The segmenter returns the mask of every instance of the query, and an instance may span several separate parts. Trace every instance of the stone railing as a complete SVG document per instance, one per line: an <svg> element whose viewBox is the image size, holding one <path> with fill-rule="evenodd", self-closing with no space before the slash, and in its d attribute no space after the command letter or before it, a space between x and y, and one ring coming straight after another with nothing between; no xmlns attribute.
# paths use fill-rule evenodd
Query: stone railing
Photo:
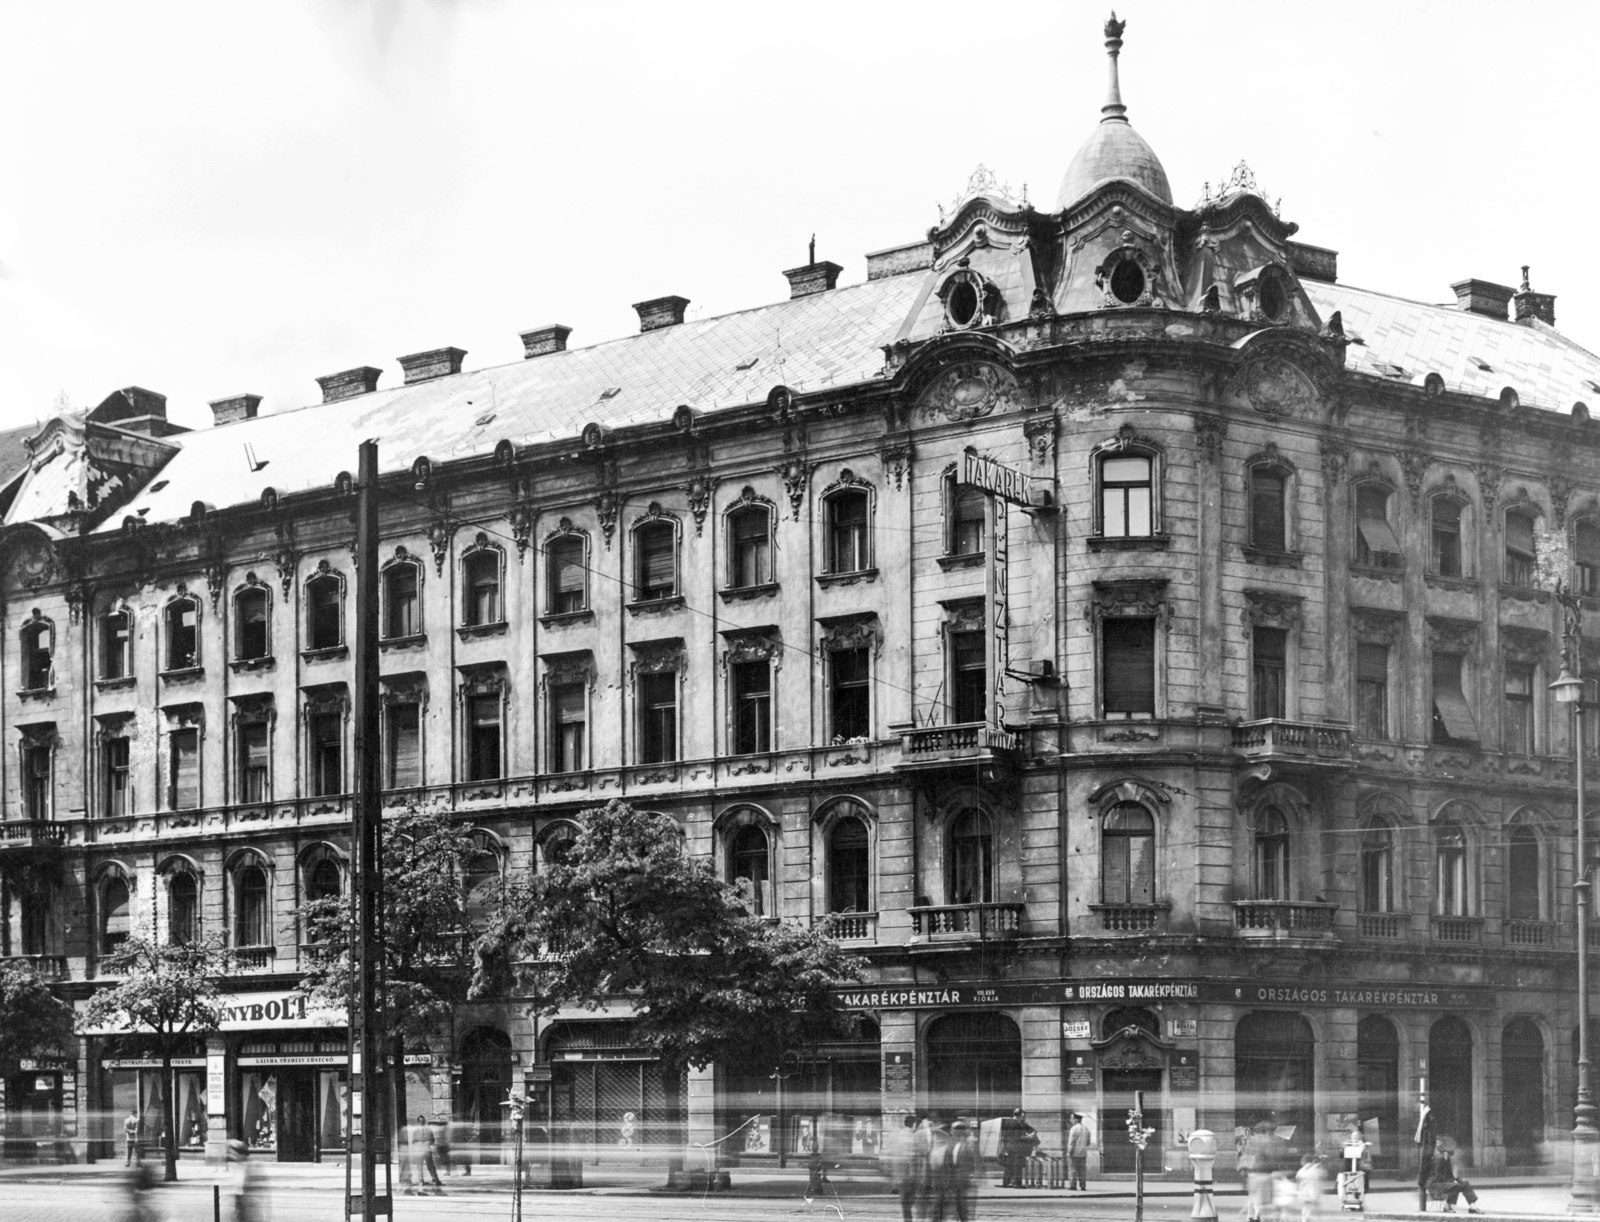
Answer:
<svg viewBox="0 0 1600 1222"><path fill-rule="evenodd" d="M966 758L994 752L1016 752L1019 742L1017 735L991 727L985 723L964 723L955 725L922 727L903 731L901 735L902 757L906 762L918 762L943 759Z"/></svg>
<svg viewBox="0 0 1600 1222"><path fill-rule="evenodd" d="M1266 939L1331 938L1336 904L1314 902L1246 900L1234 902L1236 932L1240 937Z"/></svg>
<svg viewBox="0 0 1600 1222"><path fill-rule="evenodd" d="M1537 920L1515 919L1505 922L1504 935L1506 944L1514 946L1533 947L1552 947L1555 943L1555 922Z"/></svg>
<svg viewBox="0 0 1600 1222"><path fill-rule="evenodd" d="M41 979L48 981L62 981L68 978L67 956L38 954L28 955L6 956L0 962L29 965Z"/></svg>
<svg viewBox="0 0 1600 1222"><path fill-rule="evenodd" d="M1409 913L1358 913L1358 931L1361 938L1394 940L1403 938L1408 934L1410 926Z"/></svg>
<svg viewBox="0 0 1600 1222"><path fill-rule="evenodd" d="M1350 759L1350 729L1345 725L1299 722L1280 719L1266 719L1240 723L1232 728L1232 747L1250 757L1276 755L1336 760Z"/></svg>
<svg viewBox="0 0 1600 1222"><path fill-rule="evenodd" d="M253 947L235 947L229 953L234 967L240 971L251 972L272 971L275 965L276 948L272 946L257 946Z"/></svg>
<svg viewBox="0 0 1600 1222"><path fill-rule="evenodd" d="M1131 932L1149 932L1157 929L1163 924L1170 909L1170 904L1090 904L1089 908L1099 916L1102 929L1108 932L1126 933Z"/></svg>
<svg viewBox="0 0 1600 1222"><path fill-rule="evenodd" d="M818 919L818 923L829 922L832 935L836 940L843 942L875 942L877 937L878 916L876 912L832 913Z"/></svg>
<svg viewBox="0 0 1600 1222"><path fill-rule="evenodd" d="M65 825L43 820L0 821L0 850L9 847L29 847L65 844L67 836Z"/></svg>
<svg viewBox="0 0 1600 1222"><path fill-rule="evenodd" d="M1431 919L1432 937L1435 942L1457 944L1476 944L1482 941L1483 917L1447 916L1433 915Z"/></svg>
<svg viewBox="0 0 1600 1222"><path fill-rule="evenodd" d="M1019 930L1023 905L1003 903L981 903L941 906L914 907L909 910L913 924L913 936L919 938L1015 938Z"/></svg>

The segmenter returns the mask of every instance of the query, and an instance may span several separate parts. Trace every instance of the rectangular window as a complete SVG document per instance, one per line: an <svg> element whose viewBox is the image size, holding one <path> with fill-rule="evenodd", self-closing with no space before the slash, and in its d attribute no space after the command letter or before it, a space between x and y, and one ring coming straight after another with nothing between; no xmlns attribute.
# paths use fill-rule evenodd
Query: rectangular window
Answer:
<svg viewBox="0 0 1600 1222"><path fill-rule="evenodd" d="M337 711L314 714L309 721L309 738L312 791L314 796L333 796L344 792L342 765L343 715Z"/></svg>
<svg viewBox="0 0 1600 1222"><path fill-rule="evenodd" d="M1461 507L1458 503L1437 497L1431 504L1432 532L1432 568L1436 574L1447 577L1463 577L1461 539Z"/></svg>
<svg viewBox="0 0 1600 1222"><path fill-rule="evenodd" d="M1600 596L1600 525L1593 521L1579 521L1574 529L1575 542L1576 583L1580 594L1587 596Z"/></svg>
<svg viewBox="0 0 1600 1222"><path fill-rule="evenodd" d="M1268 627L1255 627L1252 636L1252 716L1256 719L1283 719L1286 715L1287 630Z"/></svg>
<svg viewBox="0 0 1600 1222"><path fill-rule="evenodd" d="M30 820L38 821L50 818L51 747L43 746L31 746L23 750L23 791L25 815Z"/></svg>
<svg viewBox="0 0 1600 1222"><path fill-rule="evenodd" d="M173 730L169 736L169 755L170 773L169 808L175 810L195 809L200 805L200 770L198 729L193 728Z"/></svg>
<svg viewBox="0 0 1600 1222"><path fill-rule="evenodd" d="M771 664L765 660L735 663L732 667L732 695L734 726L733 754L751 754L771 751Z"/></svg>
<svg viewBox="0 0 1600 1222"><path fill-rule="evenodd" d="M1153 717L1155 712L1155 620L1147 618L1108 618L1101 621L1102 700L1104 717L1115 719L1140 719Z"/></svg>
<svg viewBox="0 0 1600 1222"><path fill-rule="evenodd" d="M952 555L980 555L984 553L987 515L987 496L981 489L957 484L953 489L951 536L949 550Z"/></svg>
<svg viewBox="0 0 1600 1222"><path fill-rule="evenodd" d="M305 590L308 603L308 648L315 649L335 648L343 643L342 604L341 591L337 577L323 576L308 583Z"/></svg>
<svg viewBox="0 0 1600 1222"><path fill-rule="evenodd" d="M1479 737L1476 722L1462 689L1463 654L1435 653L1432 659L1433 717L1433 743L1440 744L1458 741L1477 743Z"/></svg>
<svg viewBox="0 0 1600 1222"><path fill-rule="evenodd" d="M502 775L501 740L501 700L499 695L474 696L469 703L469 734L467 768L467 780L480 781L499 779Z"/></svg>
<svg viewBox="0 0 1600 1222"><path fill-rule="evenodd" d="M266 658L269 649L268 638L267 599L264 591L250 590L240 594L236 600L237 658L244 660Z"/></svg>
<svg viewBox="0 0 1600 1222"><path fill-rule="evenodd" d="M828 560L830 573L841 573L861 571L869 567L867 522L868 518L868 500L864 492L844 492L835 495L827 501L828 541Z"/></svg>
<svg viewBox="0 0 1600 1222"><path fill-rule="evenodd" d="M675 555L676 539L675 532L669 524L642 527L635 531L637 581L635 597L637 601L650 601L674 597L677 593Z"/></svg>
<svg viewBox="0 0 1600 1222"><path fill-rule="evenodd" d="M130 785L130 740L124 736L106 738L103 744L104 788L103 815L108 818L117 818L132 813Z"/></svg>
<svg viewBox="0 0 1600 1222"><path fill-rule="evenodd" d="M733 588L745 588L768 584L772 579L771 558L770 515L765 509L746 509L731 516L732 546L730 583Z"/></svg>
<svg viewBox="0 0 1600 1222"><path fill-rule="evenodd" d="M1101 463L1101 496L1102 534L1107 537L1143 537L1152 534L1151 459L1140 456L1104 458Z"/></svg>
<svg viewBox="0 0 1600 1222"><path fill-rule="evenodd" d="M42 955L48 952L49 932L49 902L42 896L24 894L20 899L21 917L21 953L30 956Z"/></svg>
<svg viewBox="0 0 1600 1222"><path fill-rule="evenodd" d="M675 671L641 674L638 681L639 715L639 755L641 763L671 762L678 757L677 714L678 677Z"/></svg>
<svg viewBox="0 0 1600 1222"><path fill-rule="evenodd" d="M1264 467L1252 467L1249 474L1250 498L1250 542L1253 547L1264 551L1282 552L1287 551L1285 503L1286 481L1283 473Z"/></svg>
<svg viewBox="0 0 1600 1222"><path fill-rule="evenodd" d="M124 612L105 616L102 622L102 644L101 679L111 680L124 678L131 673L131 660L129 618Z"/></svg>
<svg viewBox="0 0 1600 1222"><path fill-rule="evenodd" d="M1511 512L1506 514L1504 521L1505 560L1503 581L1508 585L1523 588L1535 587L1535 565L1536 559L1533 517L1525 513Z"/></svg>
<svg viewBox="0 0 1600 1222"><path fill-rule="evenodd" d="M400 789L417 787L421 781L420 707L417 703L396 703L387 708L387 782L389 788Z"/></svg>
<svg viewBox="0 0 1600 1222"><path fill-rule="evenodd" d="M1533 666L1508 664L1505 669L1504 730L1503 749L1507 752L1526 755L1534 754L1536 749L1534 705L1534 670Z"/></svg>
<svg viewBox="0 0 1600 1222"><path fill-rule="evenodd" d="M262 722L239 725L238 743L239 757L239 801L243 803L261 803L269 800L269 745L268 726Z"/></svg>
<svg viewBox="0 0 1600 1222"><path fill-rule="evenodd" d="M408 562L397 564L386 573L384 583L385 609L385 638L399 638L415 635L420 632L418 573L416 566Z"/></svg>
<svg viewBox="0 0 1600 1222"><path fill-rule="evenodd" d="M473 554L464 565L466 591L465 624L473 626L501 623L500 596L499 554L493 550Z"/></svg>
<svg viewBox="0 0 1600 1222"><path fill-rule="evenodd" d="M1399 567L1401 559L1399 542L1387 518L1389 495L1382 487L1372 484L1364 484L1358 487L1356 494L1357 525L1356 560L1358 564L1375 567Z"/></svg>
<svg viewBox="0 0 1600 1222"><path fill-rule="evenodd" d="M549 704L551 733L550 772L576 772L585 770L587 763L585 751L587 702L585 686L581 681L551 685L549 692Z"/></svg>
<svg viewBox="0 0 1600 1222"><path fill-rule="evenodd" d="M828 655L829 674L830 730L834 743L871 736L870 719L870 666L867 647L831 651Z"/></svg>
<svg viewBox="0 0 1600 1222"><path fill-rule="evenodd" d="M188 669L198 665L197 640L198 608L193 602L186 601L172 605L167 614L169 634L168 668L173 670Z"/></svg>
<svg viewBox="0 0 1600 1222"><path fill-rule="evenodd" d="M977 631L964 631L949 633L951 674L950 679L952 725L986 721L988 697L986 644L985 633Z"/></svg>
<svg viewBox="0 0 1600 1222"><path fill-rule="evenodd" d="M587 608L585 574L583 561L584 547L582 540L577 538L564 538L553 541L548 547L549 581L549 594L547 602L550 614L570 614L583 611Z"/></svg>
<svg viewBox="0 0 1600 1222"><path fill-rule="evenodd" d="M1388 738L1388 660L1389 650L1386 645L1361 643L1357 647L1356 674L1357 704L1357 733L1359 737L1382 740Z"/></svg>

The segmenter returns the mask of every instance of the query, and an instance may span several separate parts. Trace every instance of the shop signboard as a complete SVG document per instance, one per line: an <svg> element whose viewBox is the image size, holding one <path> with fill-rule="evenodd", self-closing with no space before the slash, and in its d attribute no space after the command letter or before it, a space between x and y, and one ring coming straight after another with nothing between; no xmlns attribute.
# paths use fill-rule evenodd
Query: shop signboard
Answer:
<svg viewBox="0 0 1600 1222"><path fill-rule="evenodd" d="M1255 1006L1344 1007L1371 1009L1415 1009L1449 1011L1495 1008L1497 995L1492 988L1382 982L1343 982L1335 984L1308 984L1298 981L1206 979L1148 979L1107 977L1102 979L1052 983L998 981L920 986L901 985L833 990L841 1007L854 1010L953 1009L976 1007L1177 1001Z"/></svg>
<svg viewBox="0 0 1600 1222"><path fill-rule="evenodd" d="M1091 1039L1093 1035L1093 1026L1090 1020L1084 1019L1082 1020L1067 1020L1062 1022L1062 1035L1064 1039Z"/></svg>
<svg viewBox="0 0 1600 1222"><path fill-rule="evenodd" d="M325 1008L312 1005L306 996L294 990L269 992L225 994L219 999L221 1016L219 1028L223 1032L253 1030L341 1027L347 1024L347 1013L343 1009ZM113 1035L128 1032L129 1024L124 1021L84 1030L85 1035Z"/></svg>
<svg viewBox="0 0 1600 1222"><path fill-rule="evenodd" d="M70 1070L75 1067L75 1063L69 1058L57 1057L42 1057L38 1058L20 1058L18 1064L20 1072L57 1072Z"/></svg>
<svg viewBox="0 0 1600 1222"><path fill-rule="evenodd" d="M78 1130L77 1118L78 1113L77 1075L75 1071L65 1071L60 1074L62 1118L62 1137L76 1137ZM50 1084L44 1084L39 1089L48 1089Z"/></svg>
<svg viewBox="0 0 1600 1222"><path fill-rule="evenodd" d="M346 1067L350 1058L347 1053L335 1054L248 1055L242 1055L237 1058L237 1063L241 1068L272 1067L318 1066L327 1067Z"/></svg>
<svg viewBox="0 0 1600 1222"><path fill-rule="evenodd" d="M101 1060L102 1068L115 1070L132 1069L161 1069L164 1063L158 1058L120 1058ZM206 1057L173 1057L169 1063L173 1069L184 1069L207 1068L209 1063Z"/></svg>

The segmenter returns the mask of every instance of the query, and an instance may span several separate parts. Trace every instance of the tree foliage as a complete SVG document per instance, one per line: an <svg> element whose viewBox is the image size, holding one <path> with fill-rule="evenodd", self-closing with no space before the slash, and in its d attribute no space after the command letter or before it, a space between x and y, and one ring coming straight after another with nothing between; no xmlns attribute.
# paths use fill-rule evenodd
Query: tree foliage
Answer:
<svg viewBox="0 0 1600 1222"><path fill-rule="evenodd" d="M740 892L717 878L707 861L687 855L681 830L672 819L615 802L582 813L578 835L531 879L510 889L500 916L479 942L474 994L527 996L536 1012L549 1013L566 1003L597 1007L609 998L631 997L635 1008L635 1038L670 1070L718 1064L733 1071L765 1071L825 1040L849 1038L855 1020L835 1003L833 988L861 977L862 962L841 950L827 930L752 917Z"/></svg>
<svg viewBox="0 0 1600 1222"><path fill-rule="evenodd" d="M0 961L0 1062L53 1053L70 1047L73 1034L73 1020L71 1007L57 998L29 964L21 961Z"/></svg>

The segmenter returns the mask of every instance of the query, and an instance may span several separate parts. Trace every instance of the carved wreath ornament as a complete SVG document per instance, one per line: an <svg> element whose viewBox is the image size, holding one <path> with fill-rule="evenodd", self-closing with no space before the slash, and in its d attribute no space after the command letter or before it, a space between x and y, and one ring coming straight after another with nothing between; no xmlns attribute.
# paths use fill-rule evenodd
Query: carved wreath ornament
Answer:
<svg viewBox="0 0 1600 1222"><path fill-rule="evenodd" d="M922 405L927 414L955 421L964 421L988 415L998 407L1009 408L1019 406L1017 381L1008 372L994 365L983 362L969 361L956 364L939 376L923 395Z"/></svg>
<svg viewBox="0 0 1600 1222"><path fill-rule="evenodd" d="M1278 358L1268 358L1250 365L1241 373L1239 383L1241 392L1255 410L1269 416L1279 417L1303 413L1313 400L1313 392L1303 376L1290 363Z"/></svg>

